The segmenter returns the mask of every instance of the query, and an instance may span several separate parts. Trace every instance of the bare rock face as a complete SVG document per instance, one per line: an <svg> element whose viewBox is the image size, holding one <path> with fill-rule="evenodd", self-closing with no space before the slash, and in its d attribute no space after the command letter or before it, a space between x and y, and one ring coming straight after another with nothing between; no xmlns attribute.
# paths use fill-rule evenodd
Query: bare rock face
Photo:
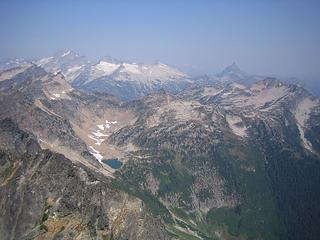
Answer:
<svg viewBox="0 0 320 240"><path fill-rule="evenodd" d="M0 193L1 197L0 206L0 239L12 239L167 239L166 233L159 220L155 220L141 201L111 187L110 180L105 177L90 170L84 166L76 165L62 155L46 150L42 150L33 136L22 131L9 119L0 121L0 162L1 166L0 177Z"/></svg>

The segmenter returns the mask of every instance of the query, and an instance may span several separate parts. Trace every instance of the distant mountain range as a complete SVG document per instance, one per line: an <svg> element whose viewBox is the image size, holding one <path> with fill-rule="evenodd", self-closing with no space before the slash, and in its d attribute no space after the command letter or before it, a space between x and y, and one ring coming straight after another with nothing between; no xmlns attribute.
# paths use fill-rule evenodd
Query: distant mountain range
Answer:
<svg viewBox="0 0 320 240"><path fill-rule="evenodd" d="M41 59L35 62L35 64L42 67L49 72L60 72L65 76L67 81L73 86L82 89L112 94L123 99L131 99L145 95L155 90L163 89L175 91L176 90L180 90L191 82L190 77L186 74L165 64L159 62L154 64L142 64L120 61L109 57L105 57L98 61L93 63L86 60L77 54L71 51L61 51L51 57Z"/></svg>
<svg viewBox="0 0 320 240"><path fill-rule="evenodd" d="M48 72L55 73L60 72L64 75L66 80L73 86L77 88L92 91L108 93L125 100L132 99L143 96L157 90L163 89L172 93L176 93L191 85L196 84L219 82L224 84L235 81L245 84L248 84L264 78L247 74L240 70L235 63L229 66L220 73L214 76L208 76L192 77L187 74L165 64L160 62L153 64L140 64L122 61L109 57L105 57L96 62L92 62L72 51L67 50L57 52L52 56L33 61L29 61L21 59L12 59L0 64L0 70L4 70L24 65L34 64L43 68Z"/></svg>

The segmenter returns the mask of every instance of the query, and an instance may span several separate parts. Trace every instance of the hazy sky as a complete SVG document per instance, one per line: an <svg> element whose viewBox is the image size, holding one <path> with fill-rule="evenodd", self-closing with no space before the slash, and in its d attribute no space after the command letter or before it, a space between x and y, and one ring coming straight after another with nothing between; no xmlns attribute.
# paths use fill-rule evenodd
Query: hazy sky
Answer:
<svg viewBox="0 0 320 240"><path fill-rule="evenodd" d="M196 71L211 73L216 72L235 61L241 68L250 73L306 76L320 79L320 1L296 0L255 0L249 1L233 0L184 0L178 1L172 0L144 1L140 0L114 1L75 0L33 1L27 1L1 0L0 5L0 61L14 56L32 58L49 55L60 49L71 49L92 58L108 55L121 59L139 62L153 62L157 60L180 67L192 66Z"/></svg>

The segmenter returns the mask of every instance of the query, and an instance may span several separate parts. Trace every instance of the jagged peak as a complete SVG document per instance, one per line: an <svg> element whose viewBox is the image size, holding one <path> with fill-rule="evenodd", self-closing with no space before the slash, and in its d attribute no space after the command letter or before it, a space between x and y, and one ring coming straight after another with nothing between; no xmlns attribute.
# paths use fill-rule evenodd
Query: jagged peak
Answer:
<svg viewBox="0 0 320 240"><path fill-rule="evenodd" d="M152 65L160 66L169 67L171 67L166 64L158 60L153 64Z"/></svg>
<svg viewBox="0 0 320 240"><path fill-rule="evenodd" d="M63 49L65 50L60 50L53 54L55 55L52 56L60 58L67 57L78 57L80 56L77 52L67 49Z"/></svg>
<svg viewBox="0 0 320 240"><path fill-rule="evenodd" d="M99 63L104 62L105 62L116 64L120 64L124 62L122 61L121 61L116 58L106 55L107 56L102 57L99 61Z"/></svg>
<svg viewBox="0 0 320 240"><path fill-rule="evenodd" d="M221 75L225 74L234 73L242 73L241 69L238 66L234 61L233 63L225 68L221 73Z"/></svg>
<svg viewBox="0 0 320 240"><path fill-rule="evenodd" d="M232 64L227 67L228 68L234 70L240 70L240 69L236 63L237 62L233 62Z"/></svg>

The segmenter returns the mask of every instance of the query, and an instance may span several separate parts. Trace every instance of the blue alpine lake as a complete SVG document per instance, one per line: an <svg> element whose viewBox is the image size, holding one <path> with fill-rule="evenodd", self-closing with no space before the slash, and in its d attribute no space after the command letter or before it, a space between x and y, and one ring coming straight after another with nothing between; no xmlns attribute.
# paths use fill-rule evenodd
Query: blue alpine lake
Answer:
<svg viewBox="0 0 320 240"><path fill-rule="evenodd" d="M118 169L121 168L122 164L122 162L121 162L117 159L105 159L107 160L102 160L102 162L108 165L112 168L114 169Z"/></svg>

